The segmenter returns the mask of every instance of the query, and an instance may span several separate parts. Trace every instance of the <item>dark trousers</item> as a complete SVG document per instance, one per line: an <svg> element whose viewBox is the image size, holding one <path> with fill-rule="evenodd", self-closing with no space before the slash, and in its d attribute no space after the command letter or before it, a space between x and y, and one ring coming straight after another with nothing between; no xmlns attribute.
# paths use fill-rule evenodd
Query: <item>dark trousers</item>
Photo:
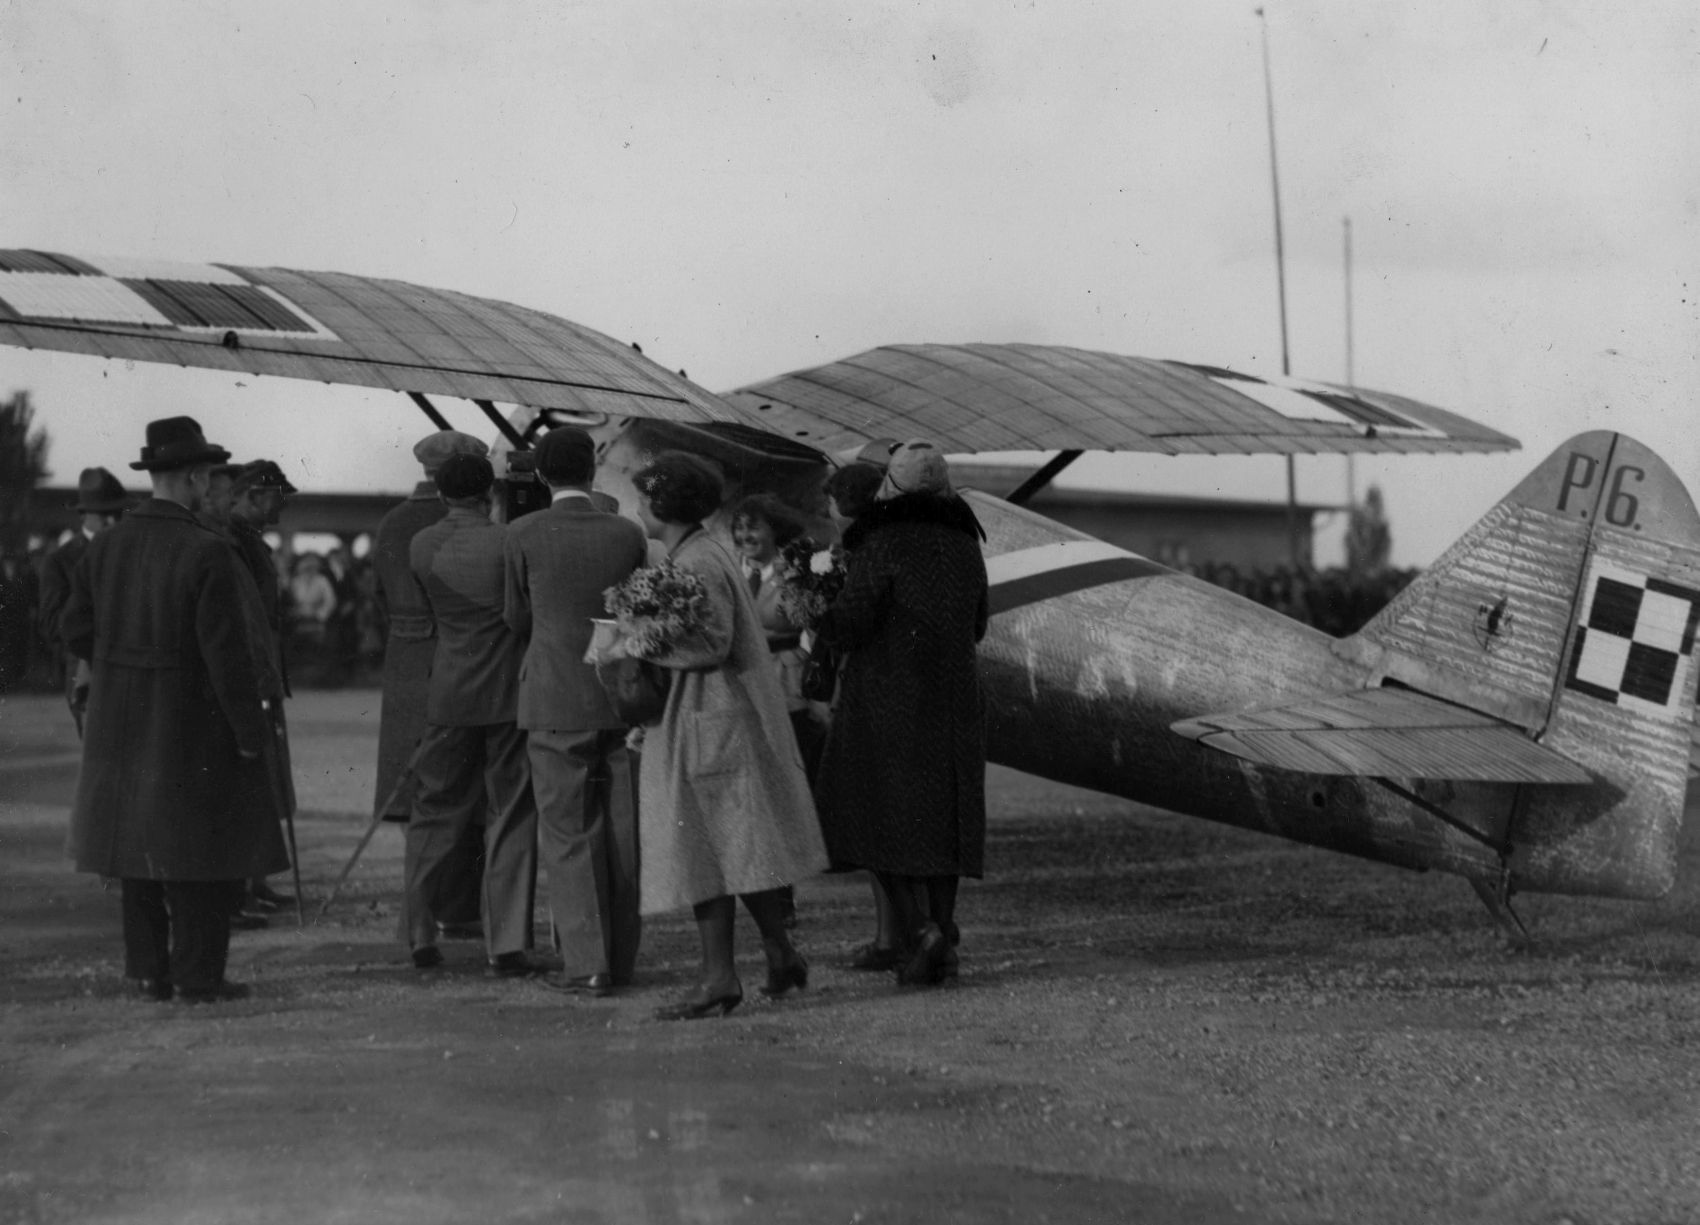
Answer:
<svg viewBox="0 0 1700 1225"><path fill-rule="evenodd" d="M406 911L404 932L412 949L435 943L435 906L443 893L442 883L469 828L481 829L484 836L483 918L487 951L491 957L524 950L532 946L531 918L535 895L537 810L533 797L524 732L511 723L474 726L429 726L415 759L417 785L405 843Z"/></svg>
<svg viewBox="0 0 1700 1225"><path fill-rule="evenodd" d="M127 977L173 984L179 992L198 993L214 991L222 984L228 956L231 904L245 886L245 881L163 881L128 878L121 881L122 912Z"/></svg>
<svg viewBox="0 0 1700 1225"><path fill-rule="evenodd" d="M624 730L531 730L528 748L539 813L540 857L547 870L549 902L566 976L609 973L616 984L626 984L634 972L641 932L637 830L635 761L626 747Z"/></svg>

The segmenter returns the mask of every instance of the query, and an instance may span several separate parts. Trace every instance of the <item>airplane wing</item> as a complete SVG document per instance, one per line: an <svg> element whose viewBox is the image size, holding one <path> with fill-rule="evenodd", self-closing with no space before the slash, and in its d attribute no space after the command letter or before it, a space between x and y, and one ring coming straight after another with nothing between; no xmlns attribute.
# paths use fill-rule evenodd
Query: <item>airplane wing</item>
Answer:
<svg viewBox="0 0 1700 1225"><path fill-rule="evenodd" d="M396 281L328 272L76 256L40 251L0 250L0 344L515 404L687 422L730 422L761 428L762 422L610 337L556 316L498 301Z"/></svg>
<svg viewBox="0 0 1700 1225"><path fill-rule="evenodd" d="M1247 712L1203 716L1174 723L1171 729L1203 744L1262 765L1314 774L1583 785L1594 780L1586 769L1532 740L1513 724L1408 690L1378 687Z"/></svg>
<svg viewBox="0 0 1700 1225"><path fill-rule="evenodd" d="M726 395L777 432L835 452L882 438L928 437L950 453L1041 450L1109 450L1206 454L1437 452L1479 452L1517 449L1518 441L1453 413L1386 393L1293 379L1265 379L1217 368L1055 346L1019 344L888 346L744 387Z"/></svg>

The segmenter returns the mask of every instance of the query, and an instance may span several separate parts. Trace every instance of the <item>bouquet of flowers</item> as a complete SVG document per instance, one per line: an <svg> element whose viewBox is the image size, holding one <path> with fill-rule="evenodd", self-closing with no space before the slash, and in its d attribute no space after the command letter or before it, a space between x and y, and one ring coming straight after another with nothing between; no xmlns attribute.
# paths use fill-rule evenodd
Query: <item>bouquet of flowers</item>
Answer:
<svg viewBox="0 0 1700 1225"><path fill-rule="evenodd" d="M645 657L664 652L702 623L707 599L706 585L700 576L669 561L655 565L638 569L619 584L604 591L605 608L613 616L631 655Z"/></svg>
<svg viewBox="0 0 1700 1225"><path fill-rule="evenodd" d="M801 536L781 548L775 571L783 584L779 599L781 612L798 628L808 630L814 628L843 587L846 574L842 550L836 547L822 547L806 536Z"/></svg>

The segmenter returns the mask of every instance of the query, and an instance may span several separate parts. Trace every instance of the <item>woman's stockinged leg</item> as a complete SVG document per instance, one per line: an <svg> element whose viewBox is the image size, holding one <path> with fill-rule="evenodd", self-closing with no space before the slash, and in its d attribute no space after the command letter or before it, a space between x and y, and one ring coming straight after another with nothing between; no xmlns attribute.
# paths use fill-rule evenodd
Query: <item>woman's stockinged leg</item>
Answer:
<svg viewBox="0 0 1700 1225"><path fill-rule="evenodd" d="M741 899L754 920L761 934L768 967L767 980L761 991L771 997L782 996L794 988L807 987L808 966L806 961L793 945L785 921L789 889L782 888L741 895Z"/></svg>
<svg viewBox="0 0 1700 1225"><path fill-rule="evenodd" d="M702 964L701 985L708 994L723 994L735 991L739 988L734 956L735 899L727 895L696 904L693 908L702 948Z"/></svg>
<svg viewBox="0 0 1700 1225"><path fill-rule="evenodd" d="M697 903L693 908L702 946L702 980L696 992L677 1002L657 1009L656 1018L664 1020L692 1019L723 1015L736 1007L742 998L742 989L737 977L733 953L733 929L735 917L735 899L728 895Z"/></svg>

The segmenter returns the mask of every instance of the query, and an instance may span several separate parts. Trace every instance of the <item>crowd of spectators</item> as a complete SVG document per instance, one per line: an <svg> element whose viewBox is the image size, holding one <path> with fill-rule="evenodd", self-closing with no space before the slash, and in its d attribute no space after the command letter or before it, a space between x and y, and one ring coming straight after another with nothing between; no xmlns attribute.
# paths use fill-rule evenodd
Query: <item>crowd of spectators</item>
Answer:
<svg viewBox="0 0 1700 1225"><path fill-rule="evenodd" d="M1340 638L1358 631L1421 572L1415 569L1402 570L1386 568L1368 574L1341 567L1318 570L1280 565L1265 569L1240 568L1228 563L1203 562L1182 567L1190 574Z"/></svg>
<svg viewBox="0 0 1700 1225"><path fill-rule="evenodd" d="M374 682L382 663L387 627L373 565L340 546L325 553L275 554L289 632L291 678L307 687ZM1191 574L1339 637L1355 633L1419 572L1386 568L1373 573L1356 573L1347 569L1241 568L1229 563L1200 562L1182 567ZM54 673L60 665L46 649L35 621L43 549L29 555L0 557L0 693L27 683L50 689L62 682Z"/></svg>
<svg viewBox="0 0 1700 1225"><path fill-rule="evenodd" d="M307 687L376 683L388 631L373 568L367 558L356 558L340 546L324 554L275 552L289 635L289 661L292 680ZM63 661L49 648L38 623L41 568L49 550L38 546L27 554L0 555L0 693L26 688L50 691L63 686Z"/></svg>

